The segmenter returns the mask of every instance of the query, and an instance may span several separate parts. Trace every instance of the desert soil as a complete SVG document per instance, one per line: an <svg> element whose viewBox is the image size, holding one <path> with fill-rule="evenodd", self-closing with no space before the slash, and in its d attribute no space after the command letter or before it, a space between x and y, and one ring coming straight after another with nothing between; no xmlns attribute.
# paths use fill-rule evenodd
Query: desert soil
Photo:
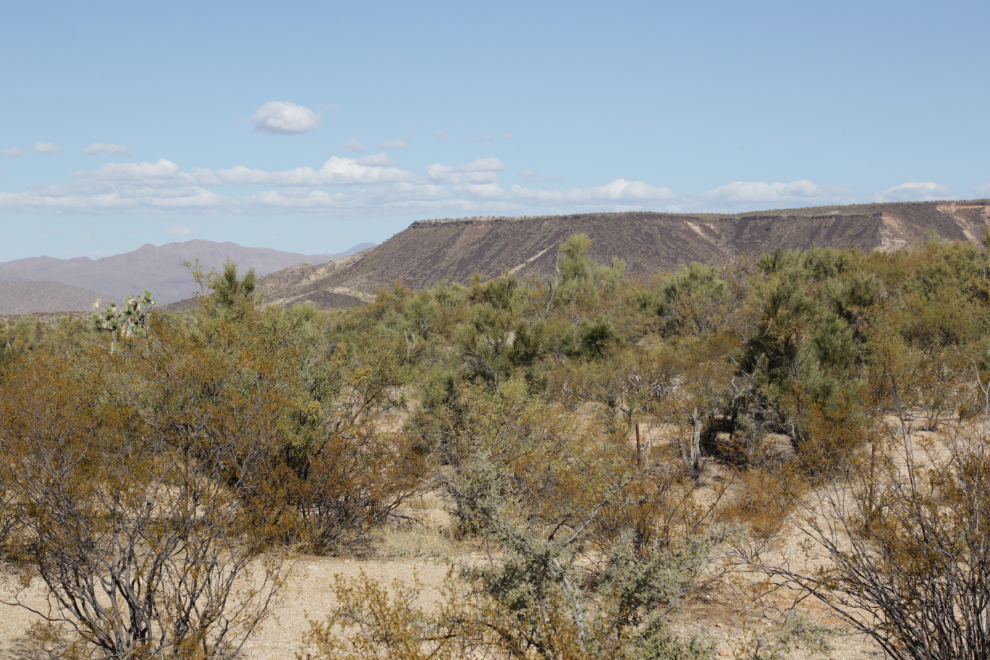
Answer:
<svg viewBox="0 0 990 660"><path fill-rule="evenodd" d="M241 657L245 660L278 660L294 658L301 647L302 636L309 628L309 621L321 621L332 611L335 602L332 588L337 575L352 579L363 573L385 585L395 582L411 583L415 578L421 583L426 598L436 594L447 573L447 566L435 560L423 559L363 559L304 556L297 560L273 617L266 621L245 645ZM719 659L739 657L743 641L754 633L770 630L770 624L739 609L737 601L728 595L708 601L698 600L686 604L671 620L673 630L682 637L702 636L716 640ZM0 657L15 660L50 660L53 656L33 648L25 633L29 625L38 620L38 616L22 608L0 605ZM832 639L833 650L826 656L835 660L872 660L883 656L873 642L845 633L840 623L814 602L799 606L799 611L814 622L835 627L841 633ZM25 603L40 610L45 603L40 581L36 581L26 595ZM462 549L452 559L466 562L483 561L482 553ZM798 538L794 537L781 550L784 554L798 555ZM423 546L423 533L412 534L411 545ZM388 537L387 543L393 548L403 540L401 534ZM812 657L799 651L793 658Z"/></svg>

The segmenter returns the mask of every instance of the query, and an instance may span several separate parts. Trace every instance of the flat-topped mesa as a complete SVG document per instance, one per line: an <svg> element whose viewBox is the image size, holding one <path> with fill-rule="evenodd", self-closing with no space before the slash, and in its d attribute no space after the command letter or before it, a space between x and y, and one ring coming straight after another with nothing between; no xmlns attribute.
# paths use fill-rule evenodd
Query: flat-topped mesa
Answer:
<svg viewBox="0 0 990 660"><path fill-rule="evenodd" d="M940 240L981 240L990 221L988 200L969 201L866 204L755 211L744 213L675 213L644 211L626 211L552 215L533 217L485 216L417 221L377 247L359 254L320 275L317 268L286 284L285 299L309 300L315 304L337 304L337 296L317 295L319 290L366 301L381 288L398 283L415 290L443 281L466 283L477 273L487 280L508 271L520 277L553 278L557 248L571 234L584 233L592 240L591 257L596 263L607 264L617 257L625 261L627 275L649 277L694 261L712 265L729 263L744 254L755 255L780 249L806 250L812 247L855 248L865 251L898 249L933 236Z"/></svg>

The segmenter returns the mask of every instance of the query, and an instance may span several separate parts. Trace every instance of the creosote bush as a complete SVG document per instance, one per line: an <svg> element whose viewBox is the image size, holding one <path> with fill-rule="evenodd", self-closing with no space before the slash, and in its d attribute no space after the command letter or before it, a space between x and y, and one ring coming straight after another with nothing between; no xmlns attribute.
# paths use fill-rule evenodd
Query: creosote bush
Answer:
<svg viewBox="0 0 990 660"><path fill-rule="evenodd" d="M7 459L0 470L7 495L4 512L15 526L7 545L19 559L20 583L6 602L24 606L19 593L36 577L47 587L48 605L34 613L68 635L65 656L120 658L233 658L250 633L265 619L285 579L284 552L268 552L278 532L266 498L280 498L278 490L264 484L270 471L271 444L276 440L281 396L270 379L270 366L244 355L232 361L218 360L190 342L175 339L166 328L158 326L155 338L138 355L136 341L110 352L94 348L86 362L67 363L62 355L42 354L10 371L0 393L0 447Z"/></svg>

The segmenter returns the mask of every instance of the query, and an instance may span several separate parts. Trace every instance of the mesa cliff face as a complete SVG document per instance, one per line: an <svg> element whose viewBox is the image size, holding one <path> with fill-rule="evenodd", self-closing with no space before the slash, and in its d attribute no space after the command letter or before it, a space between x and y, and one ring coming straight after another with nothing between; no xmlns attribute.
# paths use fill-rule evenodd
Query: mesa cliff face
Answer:
<svg viewBox="0 0 990 660"><path fill-rule="evenodd" d="M573 233L586 233L593 241L592 257L599 263L608 263L614 258L625 260L630 275L647 275L673 269L693 261L709 264L724 264L745 253L756 254L781 249L805 250L814 247L857 248L866 251L899 249L933 234L940 240L981 240L990 219L990 201L894 203L796 209L728 215L636 212L570 215L520 219L502 218L417 222L375 248L323 266L301 266L272 274L260 282L270 304L291 305L307 301L322 306L348 306L369 300L378 288L399 282L415 290L445 280L466 283L476 272L486 279L509 271L522 276L551 274L559 244Z"/></svg>

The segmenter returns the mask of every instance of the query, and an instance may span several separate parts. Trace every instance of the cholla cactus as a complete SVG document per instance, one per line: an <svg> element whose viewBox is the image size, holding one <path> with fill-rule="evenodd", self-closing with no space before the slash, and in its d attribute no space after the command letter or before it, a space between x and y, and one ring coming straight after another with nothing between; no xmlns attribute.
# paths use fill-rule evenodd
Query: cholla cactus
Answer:
<svg viewBox="0 0 990 660"><path fill-rule="evenodd" d="M95 329L110 332L114 342L118 337L127 338L134 336L141 337L147 333L149 316L155 305L150 291L146 289L141 296L126 296L123 308L118 308L115 300L100 311L93 313L91 317ZM94 309L100 310L101 299L97 299L94 303Z"/></svg>

